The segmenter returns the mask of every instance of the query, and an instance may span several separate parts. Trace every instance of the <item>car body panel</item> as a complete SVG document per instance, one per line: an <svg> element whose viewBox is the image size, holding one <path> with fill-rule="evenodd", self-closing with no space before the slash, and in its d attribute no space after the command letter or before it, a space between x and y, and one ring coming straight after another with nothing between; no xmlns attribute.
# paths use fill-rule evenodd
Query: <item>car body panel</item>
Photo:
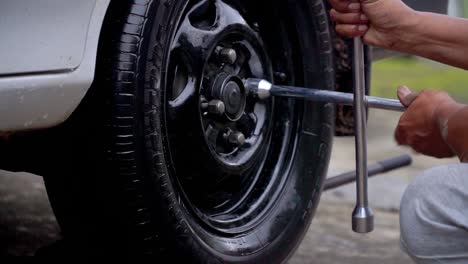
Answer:
<svg viewBox="0 0 468 264"><path fill-rule="evenodd" d="M95 71L98 44L101 29L110 0L8 0L0 3L0 15L10 12L19 12L19 14L8 14L6 18L0 18L2 41L0 52L2 63L0 74L0 132L5 132L52 127L66 120L77 107L93 82ZM5 35L10 38L5 42ZM4 21L9 25L1 25ZM5 12L4 5L8 7ZM16 15L19 19L11 17Z"/></svg>
<svg viewBox="0 0 468 264"><path fill-rule="evenodd" d="M0 5L0 30L2 37L0 48L2 60L0 71L1 75L12 75L42 72L70 71L78 67L83 60L90 19L96 4L96 0L37 0L33 1L27 0L3 0Z"/></svg>

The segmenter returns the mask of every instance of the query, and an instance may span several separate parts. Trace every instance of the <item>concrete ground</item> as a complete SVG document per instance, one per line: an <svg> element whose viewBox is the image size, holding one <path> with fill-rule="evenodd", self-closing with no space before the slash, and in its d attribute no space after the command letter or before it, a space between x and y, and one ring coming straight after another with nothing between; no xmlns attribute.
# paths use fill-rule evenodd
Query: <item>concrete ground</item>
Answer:
<svg viewBox="0 0 468 264"><path fill-rule="evenodd" d="M322 264L335 263L377 263L381 264L392 263L411 263L410 259L400 252L399 245L399 227L398 214L399 202L404 190L414 176L424 169L438 165L456 162L456 160L438 160L415 155L414 164L410 167L396 171L387 174L370 180L370 200L376 215L376 228L374 232L368 235L359 235L352 233L350 226L350 217L354 205L355 195L354 185L346 186L324 194L315 218L303 242L289 262L291 264L297 264L318 263ZM49 205L42 178L29 174L22 173L16 174L5 172L0 172L0 256L13 255L33 255L36 250L42 246L49 244L60 238L60 231ZM370 116L369 123L369 158L370 162L405 153L411 153L409 150L397 147L393 140L392 133L398 119L398 114L380 111L373 111ZM329 172L330 176L343 172L354 169L354 138L340 138L335 140L334 149Z"/></svg>

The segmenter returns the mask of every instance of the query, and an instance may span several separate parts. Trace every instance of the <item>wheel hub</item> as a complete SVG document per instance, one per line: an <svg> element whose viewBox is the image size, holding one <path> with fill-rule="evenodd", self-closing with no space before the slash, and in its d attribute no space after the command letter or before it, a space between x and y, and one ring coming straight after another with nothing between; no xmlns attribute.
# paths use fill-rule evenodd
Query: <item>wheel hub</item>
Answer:
<svg viewBox="0 0 468 264"><path fill-rule="evenodd" d="M244 86L243 82L238 76L229 74L224 72L218 75L214 84L212 88L212 96L218 99L224 103L225 107L225 115L228 120L234 122L239 120L242 116L245 110L246 104L246 90Z"/></svg>
<svg viewBox="0 0 468 264"><path fill-rule="evenodd" d="M207 62L204 67L203 79L200 90L201 120L206 142L211 154L220 166L229 171L240 175L258 161L259 153L266 148L262 144L270 131L270 122L269 117L272 113L273 101L260 101L247 96L244 80L253 76L264 76L271 79L271 66L265 54L262 43L254 31L245 25L239 33L239 29L222 32L217 42L213 43L212 51L208 56ZM215 109L209 105L218 105Z"/></svg>

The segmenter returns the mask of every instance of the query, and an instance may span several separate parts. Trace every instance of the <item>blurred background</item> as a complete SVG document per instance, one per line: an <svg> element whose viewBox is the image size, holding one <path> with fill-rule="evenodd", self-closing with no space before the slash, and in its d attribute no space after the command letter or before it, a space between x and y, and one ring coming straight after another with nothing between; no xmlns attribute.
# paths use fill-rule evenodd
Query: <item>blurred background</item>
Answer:
<svg viewBox="0 0 468 264"><path fill-rule="evenodd" d="M468 1L466 0L449 0L449 14L453 16L462 17L468 17L466 16L468 13Z"/></svg>
<svg viewBox="0 0 468 264"><path fill-rule="evenodd" d="M346 186L323 194L322 199L313 222L303 242L289 263L299 264L356 263L364 264L369 263L413 263L399 250L399 202L405 189L414 177L424 170L438 165L459 162L455 159L439 160L418 155L406 148L398 147L393 140L393 131L399 119L399 113L371 110L369 118L369 163L406 153L413 155L414 161L412 166L370 179L369 184L371 204L376 214L376 228L373 233L366 235L356 235L351 230L351 213L354 207L355 195L354 185ZM20 173L16 174L0 171L0 256L15 255L33 255L38 248L52 243L60 238L60 231L49 205L42 178L30 174ZM416 91L428 88L444 90L448 92L460 102L468 103L468 72L412 56L402 56L377 62L373 64L372 95L396 99L396 90L398 86L404 84ZM329 172L331 176L354 169L354 138L336 138ZM452 0L450 6L450 14L454 16L466 17L468 13L468 0Z"/></svg>

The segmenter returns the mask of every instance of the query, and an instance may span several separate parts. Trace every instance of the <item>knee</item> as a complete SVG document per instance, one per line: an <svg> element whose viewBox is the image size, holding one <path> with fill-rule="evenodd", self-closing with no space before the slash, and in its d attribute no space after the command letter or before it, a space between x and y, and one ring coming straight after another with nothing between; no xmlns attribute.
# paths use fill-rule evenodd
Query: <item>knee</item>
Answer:
<svg viewBox="0 0 468 264"><path fill-rule="evenodd" d="M402 247L413 257L430 256L437 253L438 248L432 248L426 241L431 241L441 233L445 232L444 228L451 224L450 215L445 212L445 207L444 203L446 194L450 193L451 185L447 181L447 167L441 167L426 171L415 179L406 190L401 200L400 213L400 219L401 239Z"/></svg>

